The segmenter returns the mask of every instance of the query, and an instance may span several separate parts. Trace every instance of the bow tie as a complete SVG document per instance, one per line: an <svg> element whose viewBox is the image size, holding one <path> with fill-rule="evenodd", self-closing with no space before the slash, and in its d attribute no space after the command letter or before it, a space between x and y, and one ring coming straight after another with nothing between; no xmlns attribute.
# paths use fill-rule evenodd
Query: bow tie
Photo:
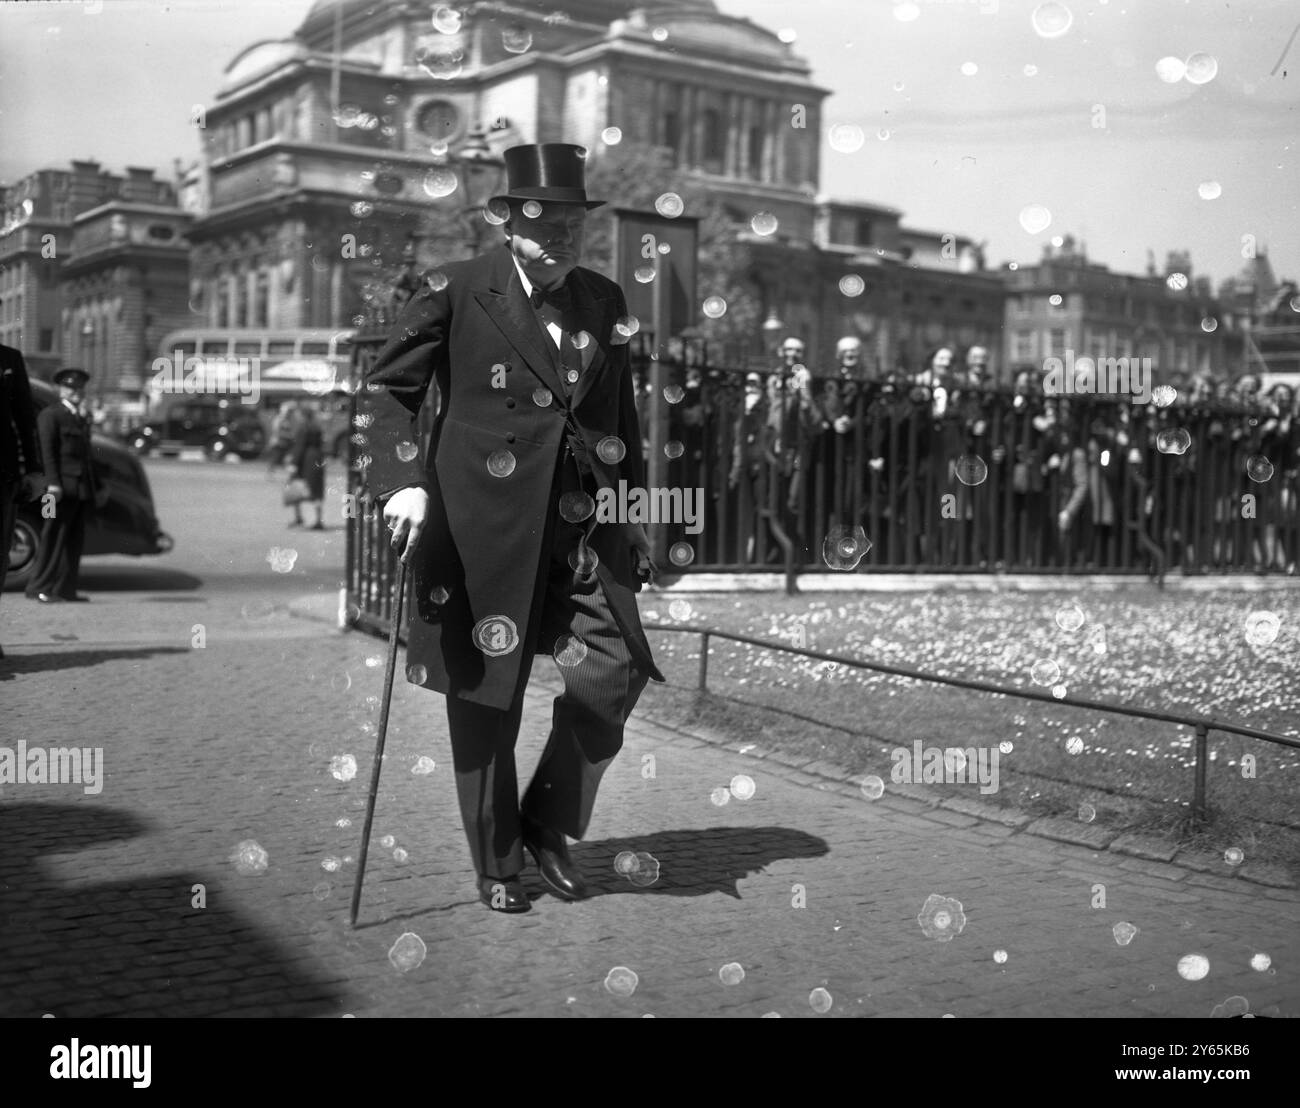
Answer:
<svg viewBox="0 0 1300 1108"><path fill-rule="evenodd" d="M534 287L530 295L530 301L534 310L539 310L544 303L549 304L562 313L566 313L572 310L573 306L572 292L566 282L554 288L547 290Z"/></svg>

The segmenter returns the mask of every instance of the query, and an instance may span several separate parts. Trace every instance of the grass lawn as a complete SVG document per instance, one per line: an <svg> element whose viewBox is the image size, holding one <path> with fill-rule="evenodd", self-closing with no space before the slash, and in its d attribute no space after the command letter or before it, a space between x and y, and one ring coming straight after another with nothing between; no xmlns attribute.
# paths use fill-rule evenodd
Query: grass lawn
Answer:
<svg viewBox="0 0 1300 1108"><path fill-rule="evenodd" d="M643 592L641 611L668 687L651 687L636 711L689 731L700 726L765 748L825 759L891 783L892 750L924 745L998 750L998 790L984 795L978 783L929 784L937 792L1179 840L1194 849L1220 854L1234 847L1247 859L1285 864L1300 876L1300 749L1210 731L1208 780L1211 820L1199 829L1189 824L1193 777L1193 728L878 674L720 640L711 642L708 695L697 694L699 635L653 632L653 626L698 624L860 659L1115 704L1208 715L1300 739L1300 593L1283 590L1253 593L1090 592L1083 589L1048 593L974 593L956 590L847 597L834 594L669 597ZM1247 618L1261 611L1276 617L1276 636L1247 631Z"/></svg>

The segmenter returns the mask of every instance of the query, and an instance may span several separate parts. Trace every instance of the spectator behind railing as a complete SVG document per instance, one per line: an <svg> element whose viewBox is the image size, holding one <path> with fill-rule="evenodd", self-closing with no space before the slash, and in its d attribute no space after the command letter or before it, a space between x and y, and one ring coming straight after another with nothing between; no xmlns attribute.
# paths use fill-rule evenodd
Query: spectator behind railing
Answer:
<svg viewBox="0 0 1300 1108"><path fill-rule="evenodd" d="M1259 506L1258 518L1263 525L1264 545L1257 563L1260 572L1275 569L1294 574L1297 562L1294 485L1300 463L1300 424L1296 421L1294 392L1287 384L1280 383L1273 386L1267 394L1267 417L1259 428L1258 454L1247 458L1247 476L1255 481Z"/></svg>

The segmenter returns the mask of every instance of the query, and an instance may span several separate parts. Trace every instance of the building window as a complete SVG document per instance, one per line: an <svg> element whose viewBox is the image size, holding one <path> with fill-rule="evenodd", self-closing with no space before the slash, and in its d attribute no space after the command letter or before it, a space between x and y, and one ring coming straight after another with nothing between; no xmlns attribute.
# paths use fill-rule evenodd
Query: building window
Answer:
<svg viewBox="0 0 1300 1108"><path fill-rule="evenodd" d="M676 111L669 111L664 113L663 120L663 144L672 152L672 164L677 165L681 139L680 118Z"/></svg>
<svg viewBox="0 0 1300 1108"><path fill-rule="evenodd" d="M701 164L706 172L717 174L722 173L724 153L724 139L719 112L715 109L709 108L702 112L702 139Z"/></svg>
<svg viewBox="0 0 1300 1108"><path fill-rule="evenodd" d="M1035 334L1031 331L1016 331L1011 334L1011 361L1016 364L1033 362L1035 358Z"/></svg>
<svg viewBox="0 0 1300 1108"><path fill-rule="evenodd" d="M1046 332L1047 350L1048 355L1062 356L1066 349L1066 329L1054 328Z"/></svg>
<svg viewBox="0 0 1300 1108"><path fill-rule="evenodd" d="M49 328L43 328L39 330L39 350L42 352L49 352L53 351L53 329Z"/></svg>
<svg viewBox="0 0 1300 1108"><path fill-rule="evenodd" d="M256 275L256 282L253 319L253 326L264 327L269 326L269 276L266 268L261 268Z"/></svg>
<svg viewBox="0 0 1300 1108"><path fill-rule="evenodd" d="M215 302L216 306L216 326L220 328L230 327L230 294L229 283L224 274L219 274L216 278Z"/></svg>
<svg viewBox="0 0 1300 1108"><path fill-rule="evenodd" d="M248 326L248 284L246 275L240 272L235 275L233 282L234 288L234 302L233 306L234 314L232 325L240 328Z"/></svg>
<svg viewBox="0 0 1300 1108"><path fill-rule="evenodd" d="M250 145L251 134L250 117L242 117L237 121L236 128L236 134L235 149L243 149Z"/></svg>
<svg viewBox="0 0 1300 1108"><path fill-rule="evenodd" d="M451 141L458 137L462 128L461 116L455 105L445 100L434 100L427 103L420 108L416 117L416 126L425 135L434 140Z"/></svg>
<svg viewBox="0 0 1300 1108"><path fill-rule="evenodd" d="M748 155L747 171L749 176L754 179L761 179L764 156L764 146L766 139L765 131L759 126L751 126L749 130Z"/></svg>

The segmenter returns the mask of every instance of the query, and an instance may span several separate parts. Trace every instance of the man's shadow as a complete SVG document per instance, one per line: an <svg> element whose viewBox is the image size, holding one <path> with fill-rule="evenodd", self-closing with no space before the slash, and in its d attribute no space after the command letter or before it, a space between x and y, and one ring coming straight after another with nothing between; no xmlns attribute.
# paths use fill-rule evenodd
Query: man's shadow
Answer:
<svg viewBox="0 0 1300 1108"><path fill-rule="evenodd" d="M68 885L53 877L42 855L70 853L122 839L121 852L130 856L129 840L145 833L146 825L126 812L83 803L31 803L12 800L14 786L8 787L0 814L0 1017L115 1017L314 1016L337 1011L342 999L335 985L303 967L305 958L258 929L257 923L225 904L216 880L202 874L168 873L115 882ZM206 885L207 907L192 908L193 885Z"/></svg>
<svg viewBox="0 0 1300 1108"><path fill-rule="evenodd" d="M785 859L814 858L828 854L830 848L825 840L799 830L776 826L666 830L634 837L582 842L569 848L572 858L587 879L590 897L631 893L677 896L702 896L716 891L740 900L738 881L763 870L771 863ZM637 884L650 876L633 873L630 878L614 871L614 861L621 852L650 853L659 864L658 878L651 884Z"/></svg>
<svg viewBox="0 0 1300 1108"><path fill-rule="evenodd" d="M120 659L137 659L146 660L158 654L193 653L189 647L142 646L99 649L57 649L44 653L19 653L12 651L0 660L0 681L14 680L17 675L71 669L81 670L92 665ZM71 641L71 636L51 635L51 640L56 643Z"/></svg>

